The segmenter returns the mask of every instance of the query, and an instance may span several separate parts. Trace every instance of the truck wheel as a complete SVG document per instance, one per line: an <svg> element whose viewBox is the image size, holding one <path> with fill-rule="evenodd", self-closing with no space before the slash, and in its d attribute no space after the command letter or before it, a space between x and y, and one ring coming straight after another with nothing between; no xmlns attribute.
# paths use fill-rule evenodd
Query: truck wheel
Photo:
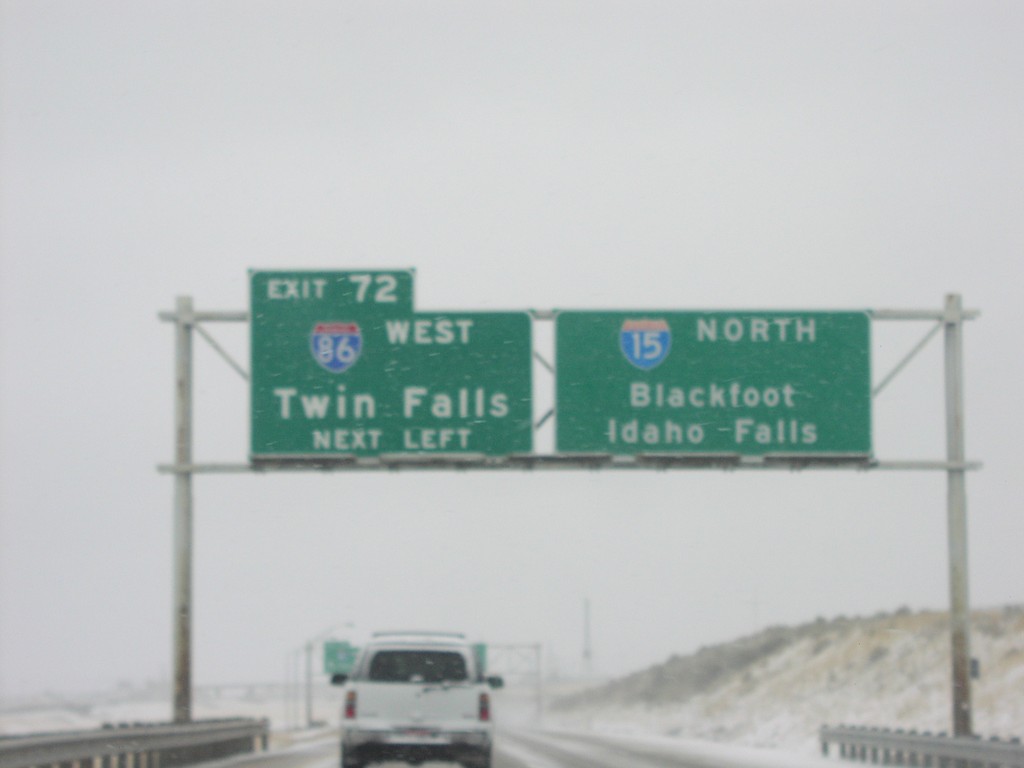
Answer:
<svg viewBox="0 0 1024 768"><path fill-rule="evenodd" d="M341 763L340 761L341 768L363 768L366 764L355 758L347 756L343 749L341 756Z"/></svg>

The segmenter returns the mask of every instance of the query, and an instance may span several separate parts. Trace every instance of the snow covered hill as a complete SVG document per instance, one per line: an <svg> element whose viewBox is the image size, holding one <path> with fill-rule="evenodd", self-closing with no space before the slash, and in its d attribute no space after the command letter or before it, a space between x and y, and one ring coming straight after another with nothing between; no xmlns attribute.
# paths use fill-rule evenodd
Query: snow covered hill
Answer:
<svg viewBox="0 0 1024 768"><path fill-rule="evenodd" d="M816 731L823 724L857 724L937 731L948 730L951 719L949 628L947 614L901 612L858 619L821 620L797 627L774 627L730 643L706 648L597 687L553 700L548 708L548 724L619 732L652 733L812 752L817 750ZM974 731L985 736L1024 736L1024 606L976 611L972 616L972 656L980 662L981 677L973 682Z"/></svg>

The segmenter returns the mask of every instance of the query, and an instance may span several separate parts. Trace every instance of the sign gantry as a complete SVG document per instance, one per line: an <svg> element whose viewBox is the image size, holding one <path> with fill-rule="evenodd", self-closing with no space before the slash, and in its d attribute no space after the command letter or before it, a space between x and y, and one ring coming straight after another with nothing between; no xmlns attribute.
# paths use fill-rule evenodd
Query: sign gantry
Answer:
<svg viewBox="0 0 1024 768"><path fill-rule="evenodd" d="M967 574L965 471L981 466L965 459L963 420L963 323L979 313L963 310L959 295L948 295L943 310L876 310L865 312L685 312L681 311L421 313L414 310L412 270L252 271L250 312L196 312L189 297L178 297L176 311L159 315L176 324L175 463L158 468L175 477L174 720L191 719L191 575L192 475L201 472L243 472L296 469L454 469L612 468L616 469L844 467L943 471L947 472L954 735L971 735L970 655ZM878 461L872 456L871 399L941 330L945 330L946 460ZM250 461L237 464L194 464L192 457L192 334L194 329L251 384ZM556 453L533 453L532 322L540 317L556 320L556 366L545 365L555 376ZM870 327L873 320L932 320L935 328L871 392ZM251 322L251 377L201 328L204 321Z"/></svg>

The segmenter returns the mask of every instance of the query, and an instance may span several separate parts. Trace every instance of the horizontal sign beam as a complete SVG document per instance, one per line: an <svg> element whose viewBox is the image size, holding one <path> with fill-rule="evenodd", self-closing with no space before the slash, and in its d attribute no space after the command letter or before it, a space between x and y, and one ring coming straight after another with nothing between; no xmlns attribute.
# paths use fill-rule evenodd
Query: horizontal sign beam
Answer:
<svg viewBox="0 0 1024 768"><path fill-rule="evenodd" d="M878 309L868 311L873 320L940 320L945 319L945 313L940 310ZM199 322L249 322L251 313L244 311L204 311L194 313L189 319ZM554 320L559 311L534 309L526 311L536 320ZM157 314L159 319L166 322L176 322L177 314L173 311L161 311ZM980 317L980 310L969 310L963 310L961 316L963 320L974 320Z"/></svg>
<svg viewBox="0 0 1024 768"><path fill-rule="evenodd" d="M455 458L436 456L424 457L406 456L367 458L344 457L271 460L248 463L204 463L184 465L162 464L157 467L162 474L192 473L197 474L227 474L281 472L302 472L442 470L539 470L562 469L597 470L656 470L719 469L725 471L748 470L860 470L946 471L953 470L974 471L982 468L982 463L974 461L956 463L939 460L884 460L857 458L799 457L681 456L614 456L605 454L588 456L530 455L497 458L489 457L460 456Z"/></svg>

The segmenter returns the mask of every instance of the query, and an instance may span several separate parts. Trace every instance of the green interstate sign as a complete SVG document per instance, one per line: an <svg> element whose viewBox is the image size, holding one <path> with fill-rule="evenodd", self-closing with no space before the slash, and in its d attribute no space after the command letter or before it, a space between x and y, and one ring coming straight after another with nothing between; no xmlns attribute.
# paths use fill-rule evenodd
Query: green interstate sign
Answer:
<svg viewBox="0 0 1024 768"><path fill-rule="evenodd" d="M325 641L323 645L323 672L328 675L339 674L350 674L354 666L358 655L359 649L346 641Z"/></svg>
<svg viewBox="0 0 1024 768"><path fill-rule="evenodd" d="M413 304L413 271L251 271L251 457L267 458L477 453L495 456L532 451L532 359L531 320L526 312L415 312Z"/></svg>
<svg viewBox="0 0 1024 768"><path fill-rule="evenodd" d="M560 312L556 318L556 444L557 452L730 454L871 455L870 319L866 312L686 312L645 310L620 312Z"/></svg>

